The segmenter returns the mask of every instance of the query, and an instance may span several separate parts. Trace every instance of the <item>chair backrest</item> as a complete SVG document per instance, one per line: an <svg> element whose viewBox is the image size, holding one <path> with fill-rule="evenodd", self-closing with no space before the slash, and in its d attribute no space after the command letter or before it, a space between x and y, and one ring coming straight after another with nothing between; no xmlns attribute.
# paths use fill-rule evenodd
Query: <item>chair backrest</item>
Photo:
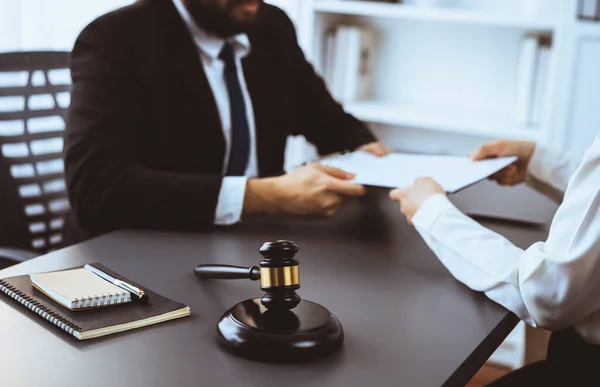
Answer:
<svg viewBox="0 0 600 387"><path fill-rule="evenodd" d="M31 248L43 253L60 247L63 240L62 230L66 213L69 209L64 180L64 165L62 157L66 114L70 101L69 52L15 52L0 54L0 246Z"/></svg>

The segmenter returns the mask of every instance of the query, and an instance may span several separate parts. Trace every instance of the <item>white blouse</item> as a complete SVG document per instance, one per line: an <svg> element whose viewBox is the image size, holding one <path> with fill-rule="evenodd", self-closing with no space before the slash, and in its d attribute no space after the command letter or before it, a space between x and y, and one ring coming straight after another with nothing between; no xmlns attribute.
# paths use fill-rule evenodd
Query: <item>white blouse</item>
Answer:
<svg viewBox="0 0 600 387"><path fill-rule="evenodd" d="M530 163L528 183L536 189L562 202L554 218L546 241L537 242L524 251L502 236L484 227L462 213L443 195L438 194L426 200L412 219L416 229L450 272L459 280L475 291L481 291L531 325L557 331L572 325L587 342L600 344L600 138L598 136L586 153L582 163L578 166L549 150L538 145Z"/></svg>

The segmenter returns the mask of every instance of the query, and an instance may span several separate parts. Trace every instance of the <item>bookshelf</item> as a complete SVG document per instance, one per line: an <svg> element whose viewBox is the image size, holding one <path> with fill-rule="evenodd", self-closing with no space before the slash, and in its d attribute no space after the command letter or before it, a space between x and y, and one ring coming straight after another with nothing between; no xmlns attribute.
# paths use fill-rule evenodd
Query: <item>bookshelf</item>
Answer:
<svg viewBox="0 0 600 387"><path fill-rule="evenodd" d="M506 121L492 116L474 115L466 111L434 109L435 114L432 114L431 110L426 108L414 108L397 106L378 102L367 102L348 103L345 107L348 112L363 121L379 124L389 125L469 135L484 135L490 137L506 137L534 141L538 141L543 135L540 129L521 125L513 121Z"/></svg>
<svg viewBox="0 0 600 387"><path fill-rule="evenodd" d="M553 19L539 19L525 16L519 17L490 14L483 11L475 11L459 9L427 7L421 7L414 5L407 5L392 3L383 3L363 1L330 0L315 1L314 8L315 12L345 15L358 15L366 17L374 17L401 20L411 20L456 23L524 29L540 32L552 32L557 25Z"/></svg>
<svg viewBox="0 0 600 387"><path fill-rule="evenodd" d="M340 25L353 25L373 31L376 37L371 93L368 99L341 101L347 111L371 125L380 137L395 149L408 151L464 154L471 151L474 144L494 138L512 138L545 142L551 139L550 120L534 120L517 112L523 91L519 66L522 42L525 36L551 41L552 51L543 81L544 86L543 95L534 97L541 100L538 115L547 118L554 89L553 78L559 64L555 48L561 44L560 37L563 26L559 7L536 14L516 0L436 0L444 6L431 6L352 0L306 0L295 16L299 30L299 38L307 56L322 75L326 75L324 65L326 32ZM399 135L414 139L411 146L400 140ZM435 143L431 141L432 133L440 140ZM553 0L545 0L546 5Z"/></svg>

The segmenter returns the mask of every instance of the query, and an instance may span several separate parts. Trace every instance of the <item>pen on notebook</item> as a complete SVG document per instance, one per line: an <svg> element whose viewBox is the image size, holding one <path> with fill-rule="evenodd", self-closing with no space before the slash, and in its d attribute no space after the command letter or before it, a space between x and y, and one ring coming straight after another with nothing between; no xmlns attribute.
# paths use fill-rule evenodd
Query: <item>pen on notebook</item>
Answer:
<svg viewBox="0 0 600 387"><path fill-rule="evenodd" d="M105 272L91 265L87 264L83 267L87 270L107 281L131 293L134 300L144 302L148 301L149 297L143 290L128 283L124 281L120 280Z"/></svg>

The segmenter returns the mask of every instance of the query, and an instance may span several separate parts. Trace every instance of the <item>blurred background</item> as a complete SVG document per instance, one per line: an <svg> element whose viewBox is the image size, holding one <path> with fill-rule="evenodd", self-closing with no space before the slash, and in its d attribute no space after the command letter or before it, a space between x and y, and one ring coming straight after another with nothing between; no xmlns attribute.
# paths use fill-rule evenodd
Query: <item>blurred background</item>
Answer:
<svg viewBox="0 0 600 387"><path fill-rule="evenodd" d="M267 1L283 8L295 23L300 44L306 55L326 81L331 91L350 113L369 123L380 138L396 151L466 155L480 144L496 138L526 139L546 144L578 160L600 130L600 0L420 0L386 1L332 0L273 0ZM0 52L27 51L70 51L81 29L99 15L134 2L126 0L0 0ZM544 335L528 331L522 323L492 358L492 362L510 368L517 367L544 354ZM486 213L502 212L505 217L547 221L548 200L524 188L505 190L518 204L508 211L495 209L493 197L482 208L470 210ZM288 170L316 156L314 150L302 137L289 140L286 164ZM52 118L37 123L39 127L50 126L57 130L64 129L64 121ZM0 136L14 130L14 123L0 121ZM0 82L18 82L18 74L0 74ZM0 112L7 110L15 101L0 97ZM69 83L68 71L56 74L58 82ZM489 187L485 183L476 188L484 195ZM69 106L67 93L63 106Z"/></svg>
<svg viewBox="0 0 600 387"><path fill-rule="evenodd" d="M380 136L395 149L409 151L460 154L471 150L485 139L505 137L545 141L579 158L595 136L600 120L595 108L600 92L600 80L595 71L600 55L600 26L592 19L587 21L582 11L598 15L597 0L406 0L397 2L344 0L270 0L286 10L296 25L300 42L306 54L328 81L336 95L354 115L371 123ZM20 50L70 50L78 34L84 26L101 14L133 2L129 0L80 1L74 0L0 0L0 52ZM356 76L336 67L332 55L342 64L360 55L360 44L367 44L369 57ZM349 84L361 92L339 90L340 79Z"/></svg>

